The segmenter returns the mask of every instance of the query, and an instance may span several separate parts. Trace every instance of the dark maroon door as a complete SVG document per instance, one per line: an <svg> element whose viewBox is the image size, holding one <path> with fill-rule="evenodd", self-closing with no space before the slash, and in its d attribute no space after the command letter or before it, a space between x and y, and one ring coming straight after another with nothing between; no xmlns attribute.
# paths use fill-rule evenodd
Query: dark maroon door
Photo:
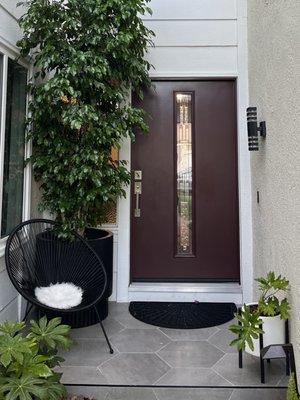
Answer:
<svg viewBox="0 0 300 400"><path fill-rule="evenodd" d="M133 105L143 108L148 114L147 121L150 127L149 135L137 134L136 142L132 144L131 241L131 281L233 281L239 281L240 274L239 259L239 232L237 163L236 92L235 81L154 81L154 88L146 90L142 101L133 96Z"/></svg>

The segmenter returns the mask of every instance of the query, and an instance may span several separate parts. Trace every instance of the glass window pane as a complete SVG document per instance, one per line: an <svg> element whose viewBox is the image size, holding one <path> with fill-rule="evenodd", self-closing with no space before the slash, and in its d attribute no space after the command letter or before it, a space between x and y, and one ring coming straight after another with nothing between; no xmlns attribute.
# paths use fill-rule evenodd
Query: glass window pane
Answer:
<svg viewBox="0 0 300 400"><path fill-rule="evenodd" d="M192 93L176 93L175 97L176 109L176 135L177 161L176 165L177 173L177 255L193 255L193 178L193 172L192 167L193 163L192 132Z"/></svg>
<svg viewBox="0 0 300 400"><path fill-rule="evenodd" d="M8 235L13 228L22 221L23 199L24 158L25 134L26 95L27 75L27 70L15 62L9 59L8 64L7 98L6 111L5 137L4 152L3 200L2 205L1 237Z"/></svg>

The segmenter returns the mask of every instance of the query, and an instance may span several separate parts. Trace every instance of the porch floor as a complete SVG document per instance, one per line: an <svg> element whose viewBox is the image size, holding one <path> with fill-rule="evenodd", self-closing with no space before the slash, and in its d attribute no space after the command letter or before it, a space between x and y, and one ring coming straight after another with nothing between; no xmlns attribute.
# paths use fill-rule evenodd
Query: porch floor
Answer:
<svg viewBox="0 0 300 400"><path fill-rule="evenodd" d="M104 322L115 353L110 354L99 326L95 325L91 327L73 330L72 335L77 344L69 351L61 354L66 360L61 368L63 375L63 382L69 386L69 391L73 393L94 394L97 399L115 399L172 400L217 399L221 400L248 399L284 399L285 389L280 390L279 386L287 386L284 363L279 360L266 365L266 385L261 385L259 360L244 353L244 368L239 370L237 352L229 346L233 335L227 330L231 322L217 327L192 330L178 330L159 328L142 323L131 316L125 303L110 303L109 316ZM108 386L149 386L151 388L113 388ZM105 387L73 387L73 385L98 385ZM183 386L207 386L210 388L177 388ZM260 386L272 386L274 389L249 389ZM237 389L236 386L250 388Z"/></svg>

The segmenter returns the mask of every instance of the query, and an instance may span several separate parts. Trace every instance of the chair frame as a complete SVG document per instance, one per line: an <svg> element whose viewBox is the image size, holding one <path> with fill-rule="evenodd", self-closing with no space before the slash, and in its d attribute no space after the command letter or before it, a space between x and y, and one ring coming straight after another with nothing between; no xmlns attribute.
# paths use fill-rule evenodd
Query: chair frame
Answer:
<svg viewBox="0 0 300 400"><path fill-rule="evenodd" d="M101 293L91 304L81 307L79 306L74 309L59 309L47 306L41 303L35 298L30 298L27 294L22 292L19 286L11 272L9 255L10 253L10 246L15 234L18 238L18 232L25 226L36 223L43 223L51 225L54 227L60 224L56 222L48 219L32 219L21 223L14 228L7 239L5 251L5 262L8 275L13 285L20 295L27 300L27 304L25 314L23 321L26 321L33 307L35 307L41 310L48 310L55 313L56 312L63 314L75 313L93 308L95 312L102 331L103 333L111 354L115 353L114 352L96 306L100 301L102 299L107 287L107 275L102 261L93 248L88 243L85 239L76 232L72 231L73 236L83 243L93 255L99 263L99 266L102 270L105 282ZM22 246L20 242L21 251L23 252Z"/></svg>

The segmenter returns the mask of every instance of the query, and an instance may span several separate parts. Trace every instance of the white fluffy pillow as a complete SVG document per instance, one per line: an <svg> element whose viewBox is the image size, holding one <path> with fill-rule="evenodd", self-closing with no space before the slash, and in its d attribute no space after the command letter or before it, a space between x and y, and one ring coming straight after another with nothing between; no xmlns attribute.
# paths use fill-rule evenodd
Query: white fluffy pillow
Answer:
<svg viewBox="0 0 300 400"><path fill-rule="evenodd" d="M43 304L53 308L60 309L69 309L73 307L77 306L82 302L83 290L72 283L58 283L54 284L51 284L47 287L37 287L35 290L35 295L38 301Z"/></svg>

